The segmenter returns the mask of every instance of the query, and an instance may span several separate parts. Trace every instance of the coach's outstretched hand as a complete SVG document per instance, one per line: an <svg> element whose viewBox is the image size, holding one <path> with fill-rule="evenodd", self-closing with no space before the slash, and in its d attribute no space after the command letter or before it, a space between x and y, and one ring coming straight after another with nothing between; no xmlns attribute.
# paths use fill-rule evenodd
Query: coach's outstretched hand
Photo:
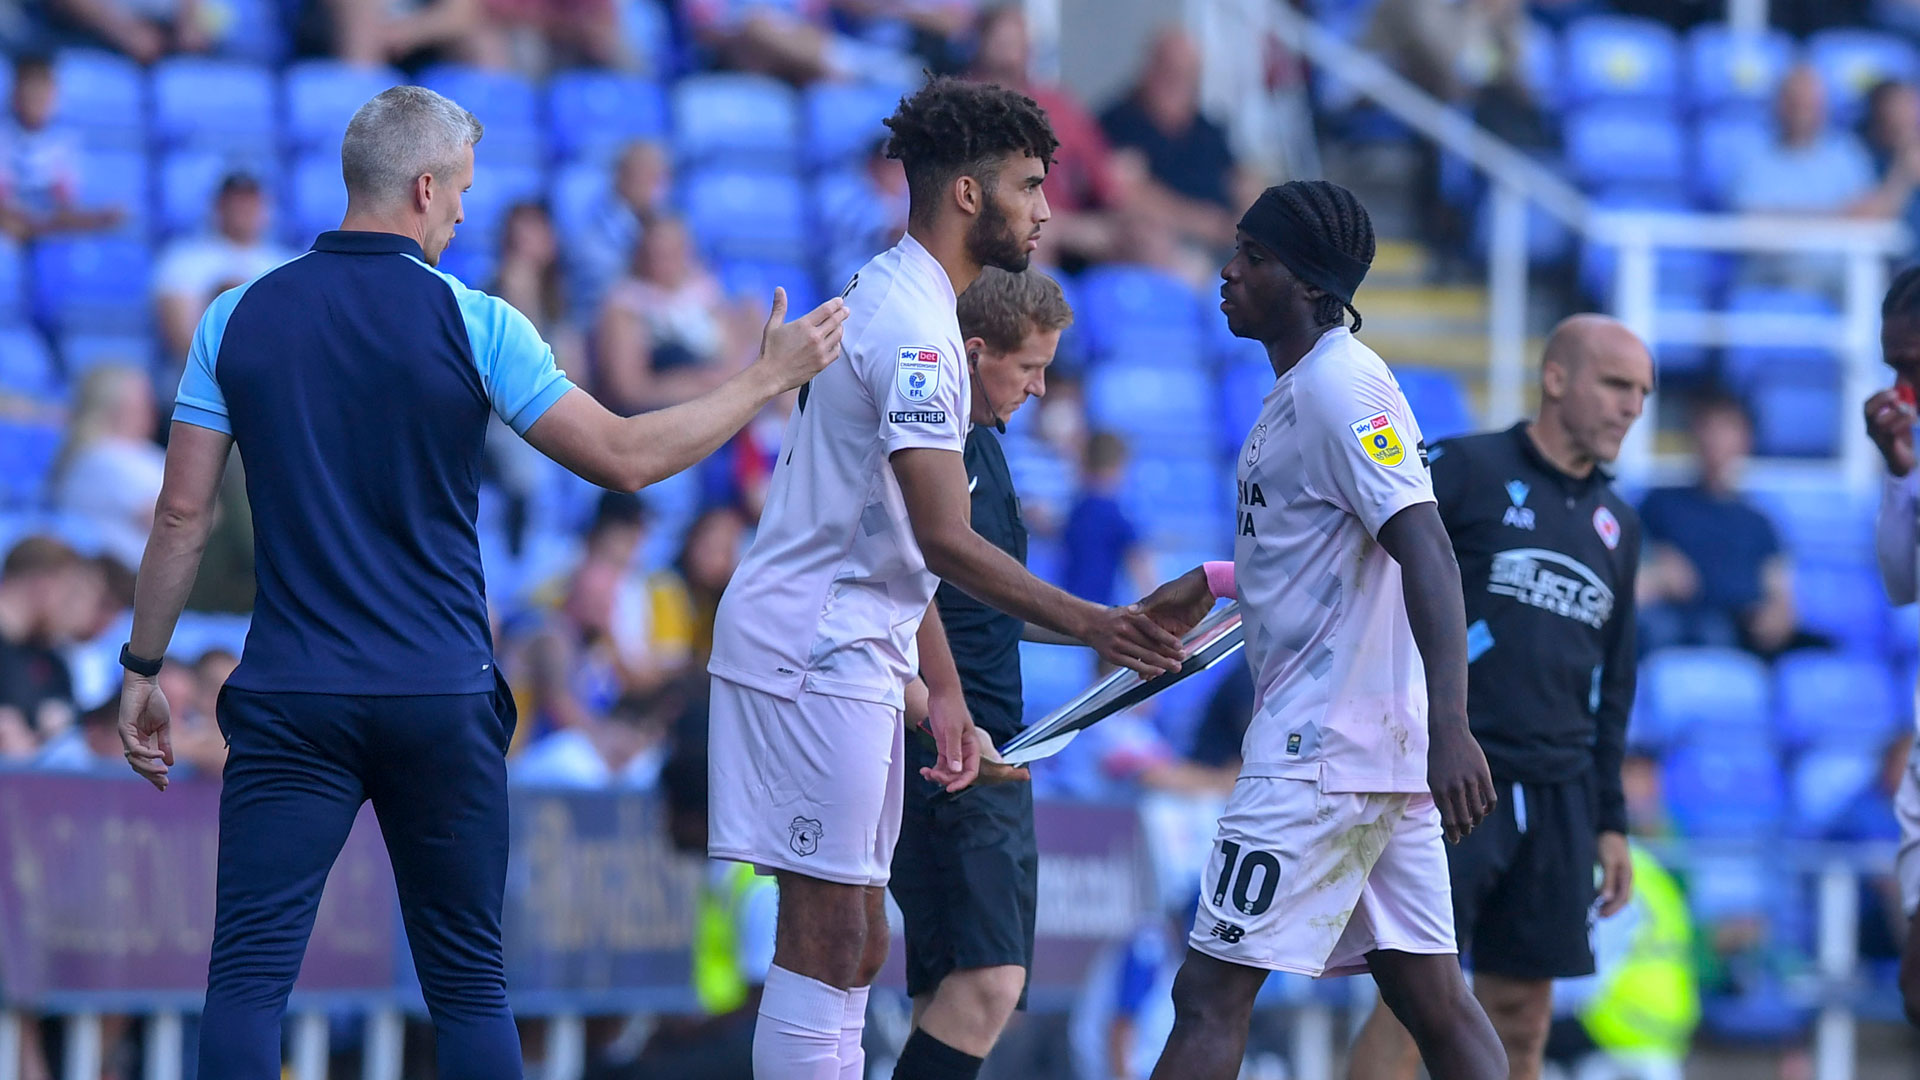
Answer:
<svg viewBox="0 0 1920 1080"><path fill-rule="evenodd" d="M118 729L127 761L134 771L163 792L169 784L168 769L175 761L170 739L170 707L156 680L127 671L124 679L120 707Z"/></svg>
<svg viewBox="0 0 1920 1080"><path fill-rule="evenodd" d="M783 392L803 385L821 372L839 355L844 323L849 315L846 306L840 297L833 297L792 322L785 322L788 301L784 288L776 287L756 366L761 367Z"/></svg>
<svg viewBox="0 0 1920 1080"><path fill-rule="evenodd" d="M1458 843L1489 815L1498 800L1484 753L1471 733L1465 717L1456 720L1429 722L1429 789L1440 813L1444 835L1449 843Z"/></svg>

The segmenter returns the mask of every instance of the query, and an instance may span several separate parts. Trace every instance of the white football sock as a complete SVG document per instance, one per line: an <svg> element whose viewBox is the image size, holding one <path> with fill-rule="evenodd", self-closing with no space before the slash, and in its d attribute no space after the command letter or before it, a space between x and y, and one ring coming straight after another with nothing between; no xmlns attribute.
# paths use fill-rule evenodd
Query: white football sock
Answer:
<svg viewBox="0 0 1920 1080"><path fill-rule="evenodd" d="M841 1075L838 1051L850 993L775 965L770 968L764 986L753 1043L754 1080L837 1080Z"/></svg>
<svg viewBox="0 0 1920 1080"><path fill-rule="evenodd" d="M865 1059L862 1044L870 986L859 986L847 991L845 1011L839 1034L838 1053L840 1064L839 1080L864 1080Z"/></svg>

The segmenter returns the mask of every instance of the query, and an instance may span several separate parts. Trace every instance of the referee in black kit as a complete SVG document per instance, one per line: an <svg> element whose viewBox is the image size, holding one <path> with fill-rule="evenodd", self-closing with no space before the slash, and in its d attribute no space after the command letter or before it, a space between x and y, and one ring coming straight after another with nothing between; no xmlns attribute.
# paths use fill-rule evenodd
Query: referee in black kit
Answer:
<svg viewBox="0 0 1920 1080"><path fill-rule="evenodd" d="M903 815L889 886L904 918L907 991L913 1002L913 1030L895 1068L895 1080L972 1080L1015 1009L1023 1006L1034 941L1038 860L1031 789L1024 771L995 765L983 746L981 780L956 796L920 776L921 767L934 765L931 740L908 740ZM1028 398L1045 394L1045 373L1072 314L1057 283L1036 269L1015 273L989 268L958 298L956 313L970 367L972 427L964 448L973 530L1025 565L1028 536L1002 449L995 433ZM1008 616L943 582L935 599L979 737L999 746L1021 730L1023 707L1019 644L1023 639L1070 645L1080 644ZM927 717L926 691L917 681L908 688L907 723L911 728Z"/></svg>
<svg viewBox="0 0 1920 1080"><path fill-rule="evenodd" d="M1539 1078L1550 1021L1552 979L1593 973L1590 929L1598 864L1600 915L1616 912L1630 899L1631 875L1620 769L1635 686L1634 590L1641 540L1638 519L1600 466L1613 460L1652 388L1653 367L1645 346L1618 321L1580 314L1555 327L1542 356L1539 414L1504 431L1444 440L1428 451L1434 491L1459 563L1467 608L1470 726L1485 752L1501 797L1493 815L1448 852L1460 955L1470 958L1476 993L1506 1048L1512 1080ZM1352 1080L1414 1080L1420 1061L1412 1039L1388 1010L1376 1007L1352 1050Z"/></svg>
<svg viewBox="0 0 1920 1080"><path fill-rule="evenodd" d="M196 329L176 403L163 483L137 584L119 727L129 764L164 792L172 763L168 705L155 679L202 556L230 447L240 448L255 527L257 599L243 658L221 695L216 716L230 747L221 790L215 927L198 1059L201 1080L266 1080L281 1074L280 1025L327 875L363 803L372 800L394 869L409 944L437 1035L438 1075L445 1080L519 1078L522 1056L505 992L500 923L508 849L505 753L517 717L494 661L476 532L479 465L490 410L536 447L591 482L630 491L684 469L719 447L773 398L815 376L837 353L844 308L836 299L789 325L779 290L758 361L710 394L670 410L619 419L567 381L529 321L508 305L435 269L462 218L482 125L452 100L406 85L380 93L351 118L340 151L349 204L341 230L321 234L308 253L216 298Z"/></svg>

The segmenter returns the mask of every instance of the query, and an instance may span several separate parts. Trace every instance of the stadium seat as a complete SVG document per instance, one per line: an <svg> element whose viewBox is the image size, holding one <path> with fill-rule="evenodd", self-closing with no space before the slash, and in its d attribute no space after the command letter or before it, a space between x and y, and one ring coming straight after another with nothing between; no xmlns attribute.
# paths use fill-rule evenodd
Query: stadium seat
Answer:
<svg viewBox="0 0 1920 1080"><path fill-rule="evenodd" d="M1563 44L1567 94L1572 105L1604 100L1626 100L1663 103L1674 99L1679 83L1679 46L1674 33L1662 24L1646 19L1600 16L1579 20L1567 30Z"/></svg>
<svg viewBox="0 0 1920 1080"><path fill-rule="evenodd" d="M1557 264L1574 250L1575 235L1563 221L1537 204L1529 202L1526 208L1526 244L1529 262L1537 266ZM1491 250L1493 219L1491 194L1483 190L1473 206L1472 256L1477 260L1488 260Z"/></svg>
<svg viewBox="0 0 1920 1080"><path fill-rule="evenodd" d="M1590 189L1621 185L1680 187L1687 174L1686 134L1669 111L1648 104L1632 105L1609 103L1585 107L1569 114L1563 123L1567 162L1582 185Z"/></svg>
<svg viewBox="0 0 1920 1080"><path fill-rule="evenodd" d="M1087 688L1095 678L1094 668L1087 650L1065 648L1023 642L1020 646L1025 719L1028 724L1039 720Z"/></svg>
<svg viewBox="0 0 1920 1080"><path fill-rule="evenodd" d="M63 335L56 344L67 385L75 389L93 368L108 365L133 367L144 371L151 369L156 354L155 341L146 335L102 334L79 331Z"/></svg>
<svg viewBox="0 0 1920 1080"><path fill-rule="evenodd" d="M699 74L680 79L670 93L677 160L683 165L728 164L791 168L798 164L802 130L799 104L794 91L785 84L763 76L740 74Z"/></svg>
<svg viewBox="0 0 1920 1080"><path fill-rule="evenodd" d="M1746 397L1754 419L1756 453L1763 456L1811 458L1829 457L1838 452L1844 421L1856 411L1851 403L1842 401L1842 389L1835 375L1838 366L1808 360L1784 369L1768 371L1756 377Z"/></svg>
<svg viewBox="0 0 1920 1080"><path fill-rule="evenodd" d="M1016 489L1024 502L1055 507L1063 512L1074 496L1076 485L1076 471L1074 465L1061 458L1049 445L1015 433L1002 440L1003 448ZM1032 405L1023 408L1015 417L1034 411Z"/></svg>
<svg viewBox="0 0 1920 1080"><path fill-rule="evenodd" d="M277 66L285 59L291 44L291 37L282 25L282 10L295 10L277 0L219 0L208 9L220 17L224 26L218 45L220 56L261 65Z"/></svg>
<svg viewBox="0 0 1920 1080"><path fill-rule="evenodd" d="M489 159L476 167L473 186L463 197L464 223L456 229L455 244L495 254L498 243L498 231L508 211L516 202L545 199L546 181L543 172L537 168L495 163Z"/></svg>
<svg viewBox="0 0 1920 1080"><path fill-rule="evenodd" d="M554 151L560 160L608 162L633 140L662 140L667 132L666 94L658 83L642 78L606 72L577 70L561 72L549 81L548 92Z"/></svg>
<svg viewBox="0 0 1920 1080"><path fill-rule="evenodd" d="M124 212L125 218L109 233L91 233L145 241L151 219L150 171L148 157L139 150L85 150L78 165L79 180L77 198L80 205L89 209L118 208Z"/></svg>
<svg viewBox="0 0 1920 1080"><path fill-rule="evenodd" d="M1871 657L1880 656L1886 643L1888 603L1876 569L1871 563L1832 563L1803 561L1796 563L1793 577L1796 602L1801 628L1831 637L1841 649Z"/></svg>
<svg viewBox="0 0 1920 1080"><path fill-rule="evenodd" d="M63 438L62 428L54 425L0 419L0 505L17 510L37 510L43 501L47 475Z"/></svg>
<svg viewBox="0 0 1920 1080"><path fill-rule="evenodd" d="M1888 624L1888 649L1891 656L1901 662L1896 685L1909 688L1920 686L1920 679L1915 678L1911 667L1920 657L1920 605L1906 604L1890 610ZM1913 696L1908 694L1899 698L1906 720L1913 720Z"/></svg>
<svg viewBox="0 0 1920 1080"><path fill-rule="evenodd" d="M35 284L34 311L41 323L60 331L83 329L105 332L136 332L146 328L149 317L150 283L150 254L146 243L121 239L78 238L45 241L34 246L32 261Z"/></svg>
<svg viewBox="0 0 1920 1080"><path fill-rule="evenodd" d="M1441 439L1472 432L1476 427L1466 395L1458 377L1450 372L1412 367L1395 367L1394 375L1413 412L1425 442L1430 445Z"/></svg>
<svg viewBox="0 0 1920 1080"><path fill-rule="evenodd" d="M151 71L155 144L162 148L188 147L229 150L240 149L262 155L277 152L277 84L270 70L251 64L191 57L177 57L159 61Z"/></svg>
<svg viewBox="0 0 1920 1080"><path fill-rule="evenodd" d="M337 229L345 213L347 202L338 156L313 155L299 159L289 175L282 194L284 211L281 218L288 241L298 249L306 249L320 232Z"/></svg>
<svg viewBox="0 0 1920 1080"><path fill-rule="evenodd" d="M1840 654L1823 650L1798 650L1779 659L1775 666L1776 728L1783 743L1791 749L1815 745L1877 749L1900 730L1902 717L1888 666L1882 658Z"/></svg>
<svg viewBox="0 0 1920 1080"><path fill-rule="evenodd" d="M15 395L45 401L61 396L62 382L52 354L39 334L26 326L0 329L0 394Z"/></svg>
<svg viewBox="0 0 1920 1080"><path fill-rule="evenodd" d="M1525 67L1523 74L1526 86L1535 101L1544 111L1556 112L1564 105L1566 74L1562 44L1557 34L1549 27L1537 20L1529 19L1523 32Z"/></svg>
<svg viewBox="0 0 1920 1080"><path fill-rule="evenodd" d="M1684 648L1656 651L1642 662L1639 679L1644 690L1644 707L1635 721L1642 721L1635 742L1654 747L1685 741L1703 732L1705 737L1716 741L1727 732L1759 738L1770 738L1772 710L1772 686L1765 664L1750 654L1730 649Z"/></svg>
<svg viewBox="0 0 1920 1080"><path fill-rule="evenodd" d="M579 236L589 228L602 198L608 194L610 186L609 170L606 165L594 162L576 162L557 169L549 188L548 201L557 232L564 242Z"/></svg>
<svg viewBox="0 0 1920 1080"><path fill-rule="evenodd" d="M1687 108L1702 113L1731 109L1751 116L1755 110L1763 114L1771 109L1775 89L1795 58L1793 40L1783 32L1773 29L1760 34L1737 33L1724 23L1701 25L1688 34L1685 89Z"/></svg>
<svg viewBox="0 0 1920 1080"><path fill-rule="evenodd" d="M1803 376L1826 377L1837 374L1838 360L1833 354L1801 346L1742 345L1728 348L1725 354L1723 375L1730 388L1743 393L1757 388L1763 377L1778 380ZM1821 316L1835 314L1831 301L1820 294L1798 290L1755 286L1739 286L1729 293L1724 309L1731 315L1756 314Z"/></svg>
<svg viewBox="0 0 1920 1080"><path fill-rule="evenodd" d="M1160 449L1160 444L1142 439L1133 441L1133 454L1119 500L1141 532L1160 544L1185 544L1210 533L1224 538L1229 533L1235 482L1233 473L1207 453L1176 454Z"/></svg>
<svg viewBox="0 0 1920 1080"><path fill-rule="evenodd" d="M0 326L7 326L19 322L27 311L26 272L25 259L19 245L10 238L0 236Z"/></svg>
<svg viewBox="0 0 1920 1080"><path fill-rule="evenodd" d="M713 168L694 173L685 178L683 201L688 223L705 250L717 258L752 258L797 261L808 255L810 243L805 187L792 173L740 168Z"/></svg>
<svg viewBox="0 0 1920 1080"><path fill-rule="evenodd" d="M1087 374L1086 401L1089 424L1125 435L1133 442L1136 456L1151 447L1188 451L1209 447L1213 437L1214 391L1208 372L1197 365L1131 362L1096 365Z"/></svg>
<svg viewBox="0 0 1920 1080"><path fill-rule="evenodd" d="M1868 565L1874 557L1874 519L1878 501L1877 494L1867 497L1835 491L1829 483L1814 483L1803 486L1762 488L1749 493L1752 499L1772 521L1783 545L1797 561Z"/></svg>
<svg viewBox="0 0 1920 1080"><path fill-rule="evenodd" d="M144 149L147 139L147 90L144 72L136 62L117 54L88 49L62 50L56 62L56 75L59 83L56 122L78 133L87 146L99 149Z"/></svg>
<svg viewBox="0 0 1920 1080"><path fill-rule="evenodd" d="M1920 75L1920 61L1913 46L1901 37L1888 33L1859 29L1834 29L1815 34L1807 45L1807 59L1820 74L1828 90L1830 110L1836 123L1849 126L1857 121L1863 108L1865 95L1879 82L1890 79L1911 83Z"/></svg>
<svg viewBox="0 0 1920 1080"><path fill-rule="evenodd" d="M277 167L276 158L252 158L202 150L183 150L168 154L160 159L157 193L157 223L160 233L167 236L196 232L213 227L212 206L214 196L223 180L232 173L245 172L270 189Z"/></svg>
<svg viewBox="0 0 1920 1080"><path fill-rule="evenodd" d="M1183 281L1154 268L1119 264L1094 267L1080 277L1077 322L1083 325L1090 357L1095 363L1119 356L1162 364L1174 359L1198 362L1203 346L1200 302L1193 289Z"/></svg>
<svg viewBox="0 0 1920 1080"><path fill-rule="evenodd" d="M539 93L531 81L514 73L447 64L433 67L421 74L419 83L448 97L480 117L486 129L485 139L477 151L480 160L495 166L533 168L545 166L547 157L546 120Z"/></svg>
<svg viewBox="0 0 1920 1080"><path fill-rule="evenodd" d="M882 122L894 112L906 88L887 84L822 82L815 84L805 92L803 102L807 123L806 163L810 168L828 169L858 160L876 141L888 136L889 132Z"/></svg>
<svg viewBox="0 0 1920 1080"><path fill-rule="evenodd" d="M1690 186L1695 198L1705 205L1723 208L1730 208L1733 187L1746 161L1754 154L1770 145L1774 137L1773 123L1764 116L1730 113L1702 117L1694 127L1692 146L1693 169Z"/></svg>
<svg viewBox="0 0 1920 1080"><path fill-rule="evenodd" d="M1877 781L1881 767L1881 750L1877 747L1832 746L1809 749L1793 759L1789 777L1791 831L1798 836L1817 838L1827 831L1858 796Z"/></svg>
<svg viewBox="0 0 1920 1080"><path fill-rule="evenodd" d="M1664 792L1675 823L1683 836L1702 839L1736 839L1762 841L1778 832L1785 806L1785 780L1779 756L1764 726L1756 725L1751 731L1682 744L1667 757L1664 769Z"/></svg>
<svg viewBox="0 0 1920 1080"><path fill-rule="evenodd" d="M286 149L295 154L335 154L354 113L372 97L407 80L399 71L388 68L367 68L331 60L305 60L292 65L283 74Z"/></svg>
<svg viewBox="0 0 1920 1080"><path fill-rule="evenodd" d="M1237 357L1219 367L1218 398L1220 405L1218 432L1220 448L1229 459L1236 458L1262 409L1266 395L1272 390L1275 380L1270 364L1257 349L1242 357Z"/></svg>
<svg viewBox="0 0 1920 1080"><path fill-rule="evenodd" d="M811 310L824 300L824 290L807 263L776 260L722 259L715 269L727 295L735 299L759 304L764 313L777 285L787 292L789 319Z"/></svg>

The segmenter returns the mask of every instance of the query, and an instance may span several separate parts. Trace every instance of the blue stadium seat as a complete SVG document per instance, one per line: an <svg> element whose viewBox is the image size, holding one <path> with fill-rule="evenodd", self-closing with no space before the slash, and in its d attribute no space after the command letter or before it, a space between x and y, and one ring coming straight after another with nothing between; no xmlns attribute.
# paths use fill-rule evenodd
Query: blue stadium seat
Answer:
<svg viewBox="0 0 1920 1080"><path fill-rule="evenodd" d="M1413 367L1396 367L1393 372L1413 412L1424 440L1430 445L1441 439L1472 432L1476 427L1464 390L1457 376L1449 372Z"/></svg>
<svg viewBox="0 0 1920 1080"><path fill-rule="evenodd" d="M543 167L547 157L546 118L537 89L531 81L517 74L448 64L432 67L420 75L419 83L446 96L473 112L485 126L485 139L476 152L481 160L494 166Z"/></svg>
<svg viewBox="0 0 1920 1080"><path fill-rule="evenodd" d="M1697 26L1688 36L1686 44L1687 59L1685 88L1688 108L1703 112L1731 109L1747 112L1770 110L1776 86L1794 61L1794 46L1790 37L1777 29L1758 34L1735 33L1725 23Z"/></svg>
<svg viewBox="0 0 1920 1080"><path fill-rule="evenodd" d="M1747 395L1755 426L1755 452L1764 456L1815 458L1828 457L1838 452L1844 422L1854 410L1851 403L1842 401L1842 389L1836 377L1837 365L1811 361L1766 371L1755 379Z"/></svg>
<svg viewBox="0 0 1920 1080"><path fill-rule="evenodd" d="M1774 381L1829 377L1837 374L1838 359L1831 354L1801 346L1760 346L1746 345L1726 349L1723 374L1729 385L1737 391L1747 392L1758 387L1764 378ZM1728 296L1724 309L1731 314L1760 313L1778 315L1832 315L1835 311L1830 301L1821 294L1797 290L1757 286L1737 286Z"/></svg>
<svg viewBox="0 0 1920 1080"><path fill-rule="evenodd" d="M10 238L0 237L0 326L11 325L21 320L27 311L26 272L25 259L19 245Z"/></svg>
<svg viewBox="0 0 1920 1080"><path fill-rule="evenodd" d="M763 76L740 74L699 74L680 79L671 90L671 107L678 159L684 165L723 163L791 168L799 163L802 129L800 109L795 92L785 84Z"/></svg>
<svg viewBox="0 0 1920 1080"><path fill-rule="evenodd" d="M15 395L41 400L50 400L61 396L62 382L52 354L39 334L27 327L0 328L0 393Z"/></svg>
<svg viewBox="0 0 1920 1080"><path fill-rule="evenodd" d="M1764 116L1729 113L1703 117L1694 127L1692 189L1694 196L1706 205L1723 208L1730 207L1733 186L1750 156L1768 147L1774 138L1773 123Z"/></svg>
<svg viewBox="0 0 1920 1080"><path fill-rule="evenodd" d="M145 240L150 220L151 189L149 161L145 154L136 150L88 150L81 155L77 198L80 205L89 209L117 207L127 215L118 226L109 232L91 234Z"/></svg>
<svg viewBox="0 0 1920 1080"><path fill-rule="evenodd" d="M639 77L596 71L564 71L551 78L548 91L555 154L562 160L608 162L625 146L636 139L659 140L667 133L667 110L665 93L658 83Z"/></svg>
<svg viewBox="0 0 1920 1080"><path fill-rule="evenodd" d="M1888 646L1891 656L1900 661L1897 685L1905 687L1920 686L1920 678L1916 678L1912 668L1916 660L1920 660L1920 605L1907 604L1891 609L1888 624ZM1900 700L1907 720L1912 720L1914 702L1911 695L1903 695Z"/></svg>
<svg viewBox="0 0 1920 1080"><path fill-rule="evenodd" d="M252 158L230 155L215 151L185 150L167 154L160 160L156 199L159 232L166 235L197 232L212 227L212 207L214 196L223 180L232 173L243 172L252 176L270 189L273 176L277 171L277 158Z"/></svg>
<svg viewBox="0 0 1920 1080"><path fill-rule="evenodd" d="M1017 433L1019 425L1010 425L1010 435L1001 441L1016 488L1024 502L1054 507L1064 513L1076 490L1076 473L1073 464L1064 460L1048 445ZM1030 404L1016 414L1016 418L1034 411Z"/></svg>
<svg viewBox="0 0 1920 1080"><path fill-rule="evenodd" d="M297 248L306 248L320 232L337 229L345 213L347 202L338 156L313 155L297 160L284 185L282 219L288 240Z"/></svg>
<svg viewBox="0 0 1920 1080"><path fill-rule="evenodd" d="M56 345L68 387L76 388L93 368L108 365L133 367L144 371L151 368L156 355L155 342L150 336L135 334L103 334L78 331L62 335Z"/></svg>
<svg viewBox="0 0 1920 1080"><path fill-rule="evenodd" d="M163 148L186 147L245 150L263 155L277 152L278 117L277 84L270 70L251 64L191 57L174 57L156 63L152 75L155 143Z"/></svg>
<svg viewBox="0 0 1920 1080"><path fill-rule="evenodd" d="M1877 569L1869 563L1833 563L1801 561L1794 568L1794 590L1801 627L1831 637L1842 649L1868 656L1879 656L1886 642L1889 605L1879 579Z"/></svg>
<svg viewBox="0 0 1920 1080"><path fill-rule="evenodd" d="M538 168L495 164L490 160L476 167L473 186L463 197L464 223L456 229L454 241L447 251L441 268L474 288L484 288L491 279L500 241L499 233L509 209L517 202L543 199L546 191L545 177Z"/></svg>
<svg viewBox="0 0 1920 1080"><path fill-rule="evenodd" d="M1206 453L1177 455L1160 450L1163 443L1142 438L1133 441L1134 454L1119 499L1140 530L1163 543L1184 543L1208 534L1224 535L1230 527L1235 484L1234 474Z"/></svg>
<svg viewBox="0 0 1920 1080"><path fill-rule="evenodd" d="M1661 24L1645 19L1599 16L1580 20L1568 29L1563 43L1567 92L1572 105L1601 100L1671 101L1677 92L1679 77L1679 44L1673 32Z"/></svg>
<svg viewBox="0 0 1920 1080"><path fill-rule="evenodd" d="M796 176L786 172L724 167L700 171L687 176L683 197L688 223L706 250L717 257L778 259L796 261L807 256L810 243L805 187Z"/></svg>
<svg viewBox="0 0 1920 1080"><path fill-rule="evenodd" d="M1782 742L1792 749L1816 744L1876 750L1901 729L1902 716L1889 669L1883 658L1841 654L1820 650L1798 650L1779 659L1775 665L1777 728Z"/></svg>
<svg viewBox="0 0 1920 1080"><path fill-rule="evenodd" d="M47 475L63 438L62 428L54 425L0 419L0 505L20 510L38 509L43 501Z"/></svg>
<svg viewBox="0 0 1920 1080"><path fill-rule="evenodd" d="M1815 747L1795 756L1790 772L1791 831L1800 836L1816 838L1826 831L1861 793L1877 782L1881 767L1881 747L1839 746Z"/></svg>
<svg viewBox="0 0 1920 1080"><path fill-rule="evenodd" d="M1087 412L1090 424L1128 436L1134 442L1137 455L1148 445L1187 450L1208 447L1213 438L1214 390L1209 374L1200 366L1173 364L1130 362L1097 365L1088 372L1086 387Z"/></svg>
<svg viewBox="0 0 1920 1080"><path fill-rule="evenodd" d="M1642 745L1659 746L1690 739L1696 735L1716 741L1729 732L1741 737L1770 738L1772 710L1772 685L1765 665L1753 655L1731 649L1685 648L1660 650L1643 660L1639 677L1644 694L1644 707L1637 719L1636 741Z"/></svg>
<svg viewBox="0 0 1920 1080"><path fill-rule="evenodd" d="M224 28L218 46L221 56L262 65L277 66L285 59L291 43L291 37L282 26L282 10L293 11L293 7L276 0L223 0L210 8L223 16Z"/></svg>
<svg viewBox="0 0 1920 1080"><path fill-rule="evenodd" d="M150 277L150 254L146 243L121 239L77 238L45 241L36 245L32 257L35 285L34 310L39 321L57 330L85 329L106 332L136 332L147 327L149 315Z"/></svg>
<svg viewBox="0 0 1920 1080"><path fill-rule="evenodd" d="M557 169L549 189L548 202L558 234L565 243L582 234L590 225L602 198L608 193L611 184L607 165L591 162L576 162Z"/></svg>
<svg viewBox="0 0 1920 1080"><path fill-rule="evenodd" d="M733 298L762 305L762 312L771 300L775 286L784 287L788 298L788 319L794 318L818 305L824 298L824 291L809 266L804 263L775 260L723 259L718 264L716 272L727 294Z"/></svg>
<svg viewBox="0 0 1920 1080"><path fill-rule="evenodd" d="M388 88L406 82L405 76L391 68L367 68L332 60L305 60L292 65L283 73L286 148L295 154L316 153L336 153L348 122L362 105Z"/></svg>
<svg viewBox="0 0 1920 1080"><path fill-rule="evenodd" d="M807 121L806 164L812 168L825 169L849 163L861 157L875 142L888 136L889 132L882 122L894 112L906 89L891 84L823 82L815 84L805 92L803 104Z"/></svg>
<svg viewBox="0 0 1920 1080"><path fill-rule="evenodd" d="M251 618L247 615L215 614L188 611L182 614L168 648L168 656L190 663L197 663L202 656L215 649L222 649L238 656L243 649Z"/></svg>
<svg viewBox="0 0 1920 1080"><path fill-rule="evenodd" d="M1791 487L1772 487L1755 490L1750 496L1772 521L1784 547L1799 561L1867 565L1874 557L1874 521L1878 495L1867 498L1836 492L1828 483Z"/></svg>
<svg viewBox="0 0 1920 1080"><path fill-rule="evenodd" d="M1237 456L1257 420L1266 396L1273 388L1275 380L1270 363L1256 350L1249 350L1249 355L1237 357L1219 367L1218 393L1221 406L1218 433L1221 450L1231 459Z"/></svg>
<svg viewBox="0 0 1920 1080"><path fill-rule="evenodd" d="M1544 110L1555 113L1563 106L1566 93L1566 72L1562 44L1557 34L1549 27L1537 20L1529 19L1523 32L1525 67L1523 79L1535 102Z"/></svg>
<svg viewBox="0 0 1920 1080"><path fill-rule="evenodd" d="M1756 726L1751 732L1719 738L1698 740L1677 747L1665 760L1664 787L1667 802L1680 833L1690 838L1764 840L1778 830L1785 807L1785 779L1779 755L1763 726Z"/></svg>
<svg viewBox="0 0 1920 1080"><path fill-rule="evenodd" d="M1094 681L1095 673L1090 654L1085 650L1022 642L1020 647L1025 720L1029 723L1039 720L1088 687Z"/></svg>
<svg viewBox="0 0 1920 1080"><path fill-rule="evenodd" d="M1829 105L1835 121L1844 125L1853 124L1863 110L1865 94L1882 80L1891 79L1912 83L1920 73L1920 60L1911 44L1894 34L1861 29L1833 29L1816 34L1808 41L1807 59L1820 73L1829 93Z"/></svg>
<svg viewBox="0 0 1920 1080"><path fill-rule="evenodd" d="M1575 235L1562 220L1539 206L1529 202L1526 211L1526 244L1529 262L1535 265L1551 265L1565 259L1574 247ZM1473 206L1472 255L1477 260L1488 260L1491 249L1493 216L1491 194L1483 190Z"/></svg>
<svg viewBox="0 0 1920 1080"><path fill-rule="evenodd" d="M1158 363L1198 361L1206 339L1202 335L1200 298L1186 282L1154 268L1128 265L1109 265L1092 268L1080 277L1077 322L1084 326L1087 346L1095 363L1118 356Z"/></svg>
<svg viewBox="0 0 1920 1080"><path fill-rule="evenodd" d="M1687 166L1686 139L1682 128L1671 113L1655 106L1611 103L1581 108L1565 117L1564 134L1567 162L1582 185L1591 188L1624 185L1679 187L1685 179Z"/></svg>
<svg viewBox="0 0 1920 1080"><path fill-rule="evenodd" d="M147 135L147 90L144 72L137 63L121 55L89 49L63 50L55 63L59 89L56 118L61 125L77 131L88 146L98 148L144 149Z"/></svg>

